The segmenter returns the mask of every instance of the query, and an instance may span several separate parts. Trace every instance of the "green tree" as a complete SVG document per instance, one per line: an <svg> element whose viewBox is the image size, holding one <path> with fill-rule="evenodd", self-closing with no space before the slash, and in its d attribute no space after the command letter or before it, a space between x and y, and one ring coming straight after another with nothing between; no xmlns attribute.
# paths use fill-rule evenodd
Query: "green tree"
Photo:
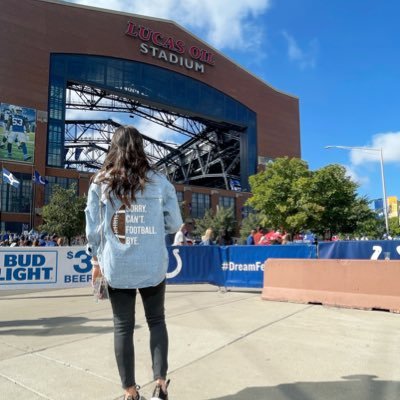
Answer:
<svg viewBox="0 0 400 400"><path fill-rule="evenodd" d="M332 164L315 171L309 181L305 195L308 200L318 204L319 208L317 213L312 217L311 222L310 229L319 234L324 235L328 234L329 239L335 234L342 232L353 232L357 226L357 213L354 212L354 208L358 203L356 190L359 186L346 175L346 168L337 164Z"/></svg>
<svg viewBox="0 0 400 400"><path fill-rule="evenodd" d="M261 213L250 213L247 217L243 218L241 222L240 233L240 238L242 242L245 242L252 229L256 229L259 226L264 226L265 224L265 216Z"/></svg>
<svg viewBox="0 0 400 400"><path fill-rule="evenodd" d="M384 232L384 223L383 219L378 217L375 211L370 208L369 203L370 203L366 197L362 197L357 199L352 209L352 214L353 214L350 218L354 220L356 227L353 232L343 232L345 237L348 233L350 237L359 237L366 236L371 239L375 238L376 239L381 238Z"/></svg>
<svg viewBox="0 0 400 400"><path fill-rule="evenodd" d="M266 169L249 178L251 189L253 195L246 203L265 216L264 225L274 229L282 229L289 232L293 235L309 227L309 221L318 207L314 202L305 202L304 192L309 184L311 176L307 163L297 158L278 158L272 163L267 164Z"/></svg>
<svg viewBox="0 0 400 400"><path fill-rule="evenodd" d="M358 185L347 176L345 168L336 164L329 165L313 172L309 171L307 163L299 159L283 157L285 158L277 158L274 162L267 165L265 170L250 177L251 191L253 195L246 203L265 216L264 227L283 230L293 235L302 231L310 230L326 238L330 238L335 234L349 234L362 231L372 233L376 236L380 237L379 233L382 225L368 205L368 200L357 196Z"/></svg>
<svg viewBox="0 0 400 400"><path fill-rule="evenodd" d="M42 215L44 222L38 229L67 238L69 244L74 236L83 234L85 229L85 215L84 211L86 204L86 197L79 197L77 193L76 184L72 184L70 188L66 189L55 184L49 204L43 207Z"/></svg>
<svg viewBox="0 0 400 400"><path fill-rule="evenodd" d="M398 217L391 217L393 218L389 218L389 228L390 236L393 237L398 237L400 236L400 232L399 219Z"/></svg>
<svg viewBox="0 0 400 400"><path fill-rule="evenodd" d="M234 235L235 231L236 224L233 207L229 207L231 208L218 207L216 212L214 213L212 209L208 209L205 214L203 218L199 219L195 219L194 235L200 238L205 232L208 228L212 228L214 233L214 239L216 239L218 235L221 230L226 230L230 235Z"/></svg>

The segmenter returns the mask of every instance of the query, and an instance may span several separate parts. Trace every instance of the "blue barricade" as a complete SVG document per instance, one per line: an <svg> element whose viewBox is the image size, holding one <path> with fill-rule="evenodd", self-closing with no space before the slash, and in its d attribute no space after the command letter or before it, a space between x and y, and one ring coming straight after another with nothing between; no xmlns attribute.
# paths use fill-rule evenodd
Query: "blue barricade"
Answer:
<svg viewBox="0 0 400 400"><path fill-rule="evenodd" d="M228 253L227 260L228 264L222 265L224 276L225 286L230 287L238 287L259 288L263 288L264 270L264 262L269 258L303 258L305 259L316 258L316 246L305 244L303 245L281 245L259 246L231 246L227 248Z"/></svg>
<svg viewBox="0 0 400 400"><path fill-rule="evenodd" d="M372 241L349 241L323 242L319 243L318 248L318 256L322 259L367 259L376 260L385 258L385 253L390 252L390 259L400 260L400 241L396 240L380 240Z"/></svg>
<svg viewBox="0 0 400 400"><path fill-rule="evenodd" d="M169 283L180 283L184 284L191 283L211 283L220 286L222 275L219 271L221 264L221 248L218 246L175 246L173 247L168 247L169 255L169 264L167 278Z"/></svg>
<svg viewBox="0 0 400 400"><path fill-rule="evenodd" d="M267 258L316 258L316 249L314 245L299 245L259 246L229 246L225 247L215 246L185 246L169 247L169 265L167 278L169 283L208 283L220 286L233 287L263 288L263 279L264 263Z"/></svg>

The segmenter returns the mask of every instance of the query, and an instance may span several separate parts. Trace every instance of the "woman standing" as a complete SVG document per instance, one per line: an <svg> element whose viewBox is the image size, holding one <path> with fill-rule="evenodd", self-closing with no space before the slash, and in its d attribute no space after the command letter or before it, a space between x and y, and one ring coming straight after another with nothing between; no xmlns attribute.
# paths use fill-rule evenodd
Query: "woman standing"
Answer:
<svg viewBox="0 0 400 400"><path fill-rule="evenodd" d="M165 235L175 233L182 223L180 211L175 190L166 178L153 170L145 153L141 135L133 126L118 127L113 135L109 151L101 169L94 177L89 189L86 214L87 253L92 256L92 278L93 282L103 271L109 285L109 294L113 313L114 331L114 347L118 369L126 400L140 400L139 387L136 383L133 339L135 322L135 299L138 290L142 298L147 322L150 332L150 345L153 367L153 373L156 384L152 399L167 399L168 338L164 310L166 275L168 264L168 254L165 243Z"/></svg>
<svg viewBox="0 0 400 400"><path fill-rule="evenodd" d="M212 228L208 228L205 233L201 238L202 240L200 244L201 245L213 245L213 240L212 242L213 236L213 232Z"/></svg>

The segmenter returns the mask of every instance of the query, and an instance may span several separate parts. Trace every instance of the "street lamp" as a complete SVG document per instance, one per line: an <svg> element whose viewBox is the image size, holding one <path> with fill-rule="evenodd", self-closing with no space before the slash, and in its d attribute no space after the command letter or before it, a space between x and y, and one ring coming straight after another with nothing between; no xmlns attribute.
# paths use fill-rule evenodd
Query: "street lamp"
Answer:
<svg viewBox="0 0 400 400"><path fill-rule="evenodd" d="M348 150L353 150L353 149L362 151L371 152L379 152L380 158L381 179L382 181L383 203L383 208L385 220L386 231L388 238L389 236L389 225L388 220L387 203L386 190L384 174L383 155L382 148L359 147L347 146L340 146L337 145L333 146L325 146L326 149L333 148L343 149Z"/></svg>

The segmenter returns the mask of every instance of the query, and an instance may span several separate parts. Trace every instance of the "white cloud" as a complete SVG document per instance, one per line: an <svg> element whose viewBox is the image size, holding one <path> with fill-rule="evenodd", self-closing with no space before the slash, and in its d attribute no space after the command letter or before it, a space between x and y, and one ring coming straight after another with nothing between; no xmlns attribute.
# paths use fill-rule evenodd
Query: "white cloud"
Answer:
<svg viewBox="0 0 400 400"><path fill-rule="evenodd" d="M143 134L157 140L169 143L171 146L171 143L176 144L180 144L188 139L188 138L177 132L149 120L136 116L133 119L129 117L130 113L113 113L102 111L90 111L74 109L68 109L66 112L66 120L105 120L110 119L122 125L132 125Z"/></svg>
<svg viewBox="0 0 400 400"><path fill-rule="evenodd" d="M360 186L367 185L370 183L370 178L367 176L363 176L358 173L356 169L353 165L344 165L344 166L346 170L346 174L352 181L356 183Z"/></svg>
<svg viewBox="0 0 400 400"><path fill-rule="evenodd" d="M271 0L154 0L150 1L110 0L98 0L94 3L90 0L70 0L70 2L131 13L172 20L191 30L217 48L247 50L255 45L259 44L259 38L263 31L263 27L257 22L257 18L266 12L271 7Z"/></svg>
<svg viewBox="0 0 400 400"><path fill-rule="evenodd" d="M372 142L364 145L355 144L354 146L349 145L347 149L350 157L350 165L345 166L348 175L354 181L359 184L360 187L364 187L364 191L370 192L381 178L380 159L380 149L382 149L382 157L386 178L388 170L390 172L390 164L396 167L400 166L400 132L387 132L385 133L379 133L372 136ZM352 149L351 147L357 147Z"/></svg>
<svg viewBox="0 0 400 400"><path fill-rule="evenodd" d="M158 124L146 119L135 116L133 124L131 120L130 124L134 125L137 130L144 135L160 141L165 142L170 145L172 143L179 144L188 139L185 138L179 133L169 129L164 126Z"/></svg>
<svg viewBox="0 0 400 400"><path fill-rule="evenodd" d="M294 37L287 32L283 30L282 34L285 38L287 42L288 48L288 56L291 61L298 63L301 69L312 68L316 67L316 61L318 50L318 41L315 39L313 39L309 42L306 50L302 49L298 44Z"/></svg>
<svg viewBox="0 0 400 400"><path fill-rule="evenodd" d="M400 132L387 132L385 133L380 133L373 136L371 145L361 146L366 148L363 150L352 150L351 155L351 160L354 165L360 165L366 163L376 162L380 162L380 155L379 151L371 151L367 148L382 149L382 154L384 163L400 163Z"/></svg>
<svg viewBox="0 0 400 400"><path fill-rule="evenodd" d="M120 114L111 112L99 111L82 110L76 109L66 109L66 120L104 120L111 119L118 123L122 123L123 119Z"/></svg>

